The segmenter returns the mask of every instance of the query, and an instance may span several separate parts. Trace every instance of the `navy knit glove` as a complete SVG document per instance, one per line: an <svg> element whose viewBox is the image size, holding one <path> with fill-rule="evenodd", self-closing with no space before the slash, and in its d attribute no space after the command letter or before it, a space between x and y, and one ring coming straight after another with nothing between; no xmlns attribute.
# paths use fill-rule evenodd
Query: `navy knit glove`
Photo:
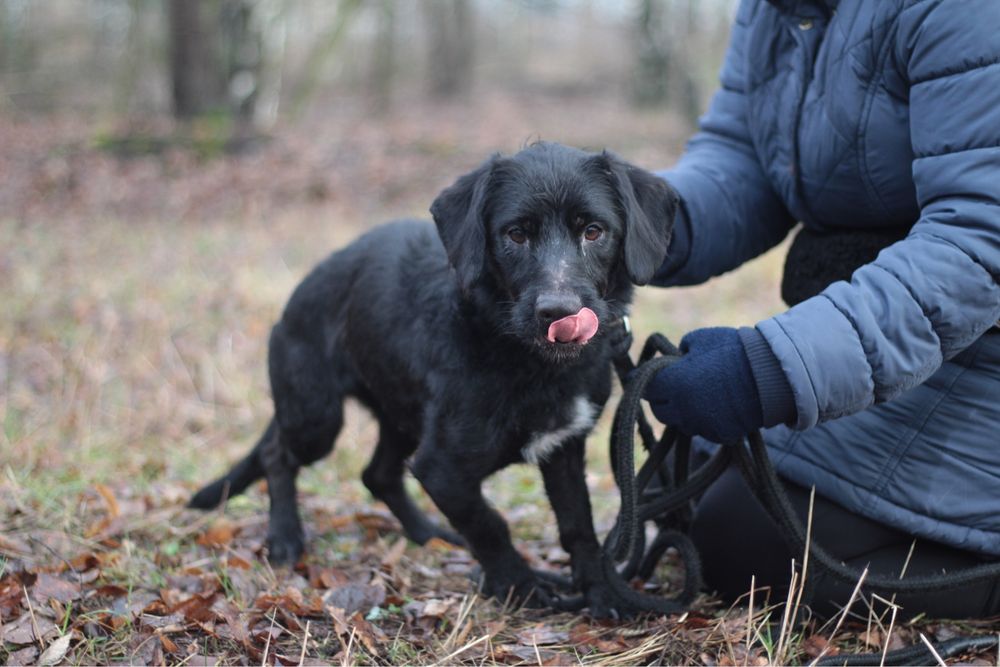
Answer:
<svg viewBox="0 0 1000 667"><path fill-rule="evenodd" d="M690 435L700 435L714 442L735 443L751 431L793 420L796 413L791 388L777 360L763 336L754 328L735 329L720 327L694 330L682 339L680 349L684 356L677 362L659 372L647 386L644 395L657 419Z"/></svg>

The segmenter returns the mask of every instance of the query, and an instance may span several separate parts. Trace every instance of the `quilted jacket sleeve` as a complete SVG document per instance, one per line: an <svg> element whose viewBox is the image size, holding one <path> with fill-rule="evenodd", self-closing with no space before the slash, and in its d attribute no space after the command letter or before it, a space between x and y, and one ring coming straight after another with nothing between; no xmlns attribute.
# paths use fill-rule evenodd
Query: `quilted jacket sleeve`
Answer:
<svg viewBox="0 0 1000 667"><path fill-rule="evenodd" d="M920 218L906 238L884 250L875 261L859 269L849 282L835 283L820 295L758 325L789 378L795 397L799 429L862 409L873 403L886 401L928 378L941 364L977 339L1000 318L1000 39L1000 6L993 0L929 0L914 3L900 15L894 56L909 85L912 172L921 209Z"/></svg>
<svg viewBox="0 0 1000 667"><path fill-rule="evenodd" d="M737 14L721 74L721 88L716 92L706 115L701 118L699 132L689 141L685 153L674 169L659 173L678 190L681 200L680 216L675 225L674 238L666 260L652 282L660 286L693 285L732 269L772 247L781 241L794 224L790 214L773 190L758 161L747 129L745 88L746 70L745 46L747 26L761 0L743 0Z"/></svg>

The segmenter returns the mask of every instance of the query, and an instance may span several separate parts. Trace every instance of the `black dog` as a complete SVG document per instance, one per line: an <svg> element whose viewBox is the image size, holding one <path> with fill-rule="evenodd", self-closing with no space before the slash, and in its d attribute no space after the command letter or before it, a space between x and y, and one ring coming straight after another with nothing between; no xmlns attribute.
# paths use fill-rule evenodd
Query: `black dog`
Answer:
<svg viewBox="0 0 1000 667"><path fill-rule="evenodd" d="M571 557L574 584L583 591L593 615L621 612L605 579L603 556L594 532L584 473L584 441L610 394L615 332L628 308L634 285L647 283L665 256L677 199L664 181L607 153L591 154L554 144L538 143L511 157L494 157L444 191L431 206L437 230L424 222L400 222L379 227L321 263L297 288L270 337L269 370L276 415L251 453L227 474L198 492L189 505L208 509L266 475L270 500L269 556L272 561L295 561L303 551L303 533L296 506L295 479L298 469L329 454L342 423L342 399L352 395L368 407L380 423L380 438L362 480L374 496L387 504L411 539L422 544L433 536L468 545L483 568L485 593L544 605L553 599L550 587L529 568L512 545L506 523L483 499L480 483L493 472L515 462L539 463L558 526L562 545ZM428 521L403 490L404 465L412 454L412 472L461 537Z"/></svg>

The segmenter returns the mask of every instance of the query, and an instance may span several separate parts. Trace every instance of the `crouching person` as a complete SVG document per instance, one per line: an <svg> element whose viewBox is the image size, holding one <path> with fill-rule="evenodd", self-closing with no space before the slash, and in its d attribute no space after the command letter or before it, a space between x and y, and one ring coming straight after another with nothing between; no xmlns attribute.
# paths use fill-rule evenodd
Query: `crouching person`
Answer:
<svg viewBox="0 0 1000 667"><path fill-rule="evenodd" d="M799 221L803 227L792 247L783 288L791 309L749 327L695 330L682 341L684 359L659 373L644 394L658 419L706 442L727 442L762 426L769 452L804 519L812 487L816 491L812 539L846 563L881 575L935 573L1000 560L1000 169L1000 5L988 0L957 4L942 0L914 3L853 0L744 0L739 9L721 76L722 85L677 167L662 174L681 194L681 211L665 261L653 281L660 286L692 285L724 273L779 243ZM718 480L697 503L693 526L708 585L730 600L748 592L752 576L780 596L789 579L791 550L734 468ZM1000 581L941 592L917 591L896 596L904 616L979 617L1000 613ZM813 581L813 610L828 614L846 604L853 588L845 582Z"/></svg>

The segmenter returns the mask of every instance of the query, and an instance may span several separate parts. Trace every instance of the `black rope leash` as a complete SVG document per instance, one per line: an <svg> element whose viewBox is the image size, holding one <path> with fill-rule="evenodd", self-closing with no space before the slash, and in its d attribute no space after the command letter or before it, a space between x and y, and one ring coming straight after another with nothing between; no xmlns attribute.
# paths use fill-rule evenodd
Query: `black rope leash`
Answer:
<svg viewBox="0 0 1000 667"><path fill-rule="evenodd" d="M832 556L809 539L770 460L760 431L749 434L744 440L719 447L711 459L692 473L689 469L691 438L667 427L658 440L641 407L642 392L657 373L680 359L682 353L660 333L648 337L636 367L625 352L614 362L624 392L613 419L610 450L613 473L622 498L618 516L603 545L609 562L624 562L623 569L608 573L617 594L638 610L664 614L676 613L688 607L701 586L700 558L687 533L693 501L734 462L753 491L786 538L793 551L803 552L808 548L813 567L849 584L856 584L863 574ZM945 574L916 575L901 579L886 575L865 575L862 589L886 595L940 591L1000 580L1000 563L990 563ZM670 546L677 549L686 569L682 592L676 598L664 599L635 592L625 582L637 576L647 580ZM827 656L816 663L822 665L910 664L936 661L929 647L917 645L886 653ZM998 645L997 636L958 637L932 645L941 658ZM637 430L648 455L639 472L635 472L635 435ZM645 524L653 520L660 529L647 550L645 542ZM671 450L674 454L672 467L666 463Z"/></svg>

